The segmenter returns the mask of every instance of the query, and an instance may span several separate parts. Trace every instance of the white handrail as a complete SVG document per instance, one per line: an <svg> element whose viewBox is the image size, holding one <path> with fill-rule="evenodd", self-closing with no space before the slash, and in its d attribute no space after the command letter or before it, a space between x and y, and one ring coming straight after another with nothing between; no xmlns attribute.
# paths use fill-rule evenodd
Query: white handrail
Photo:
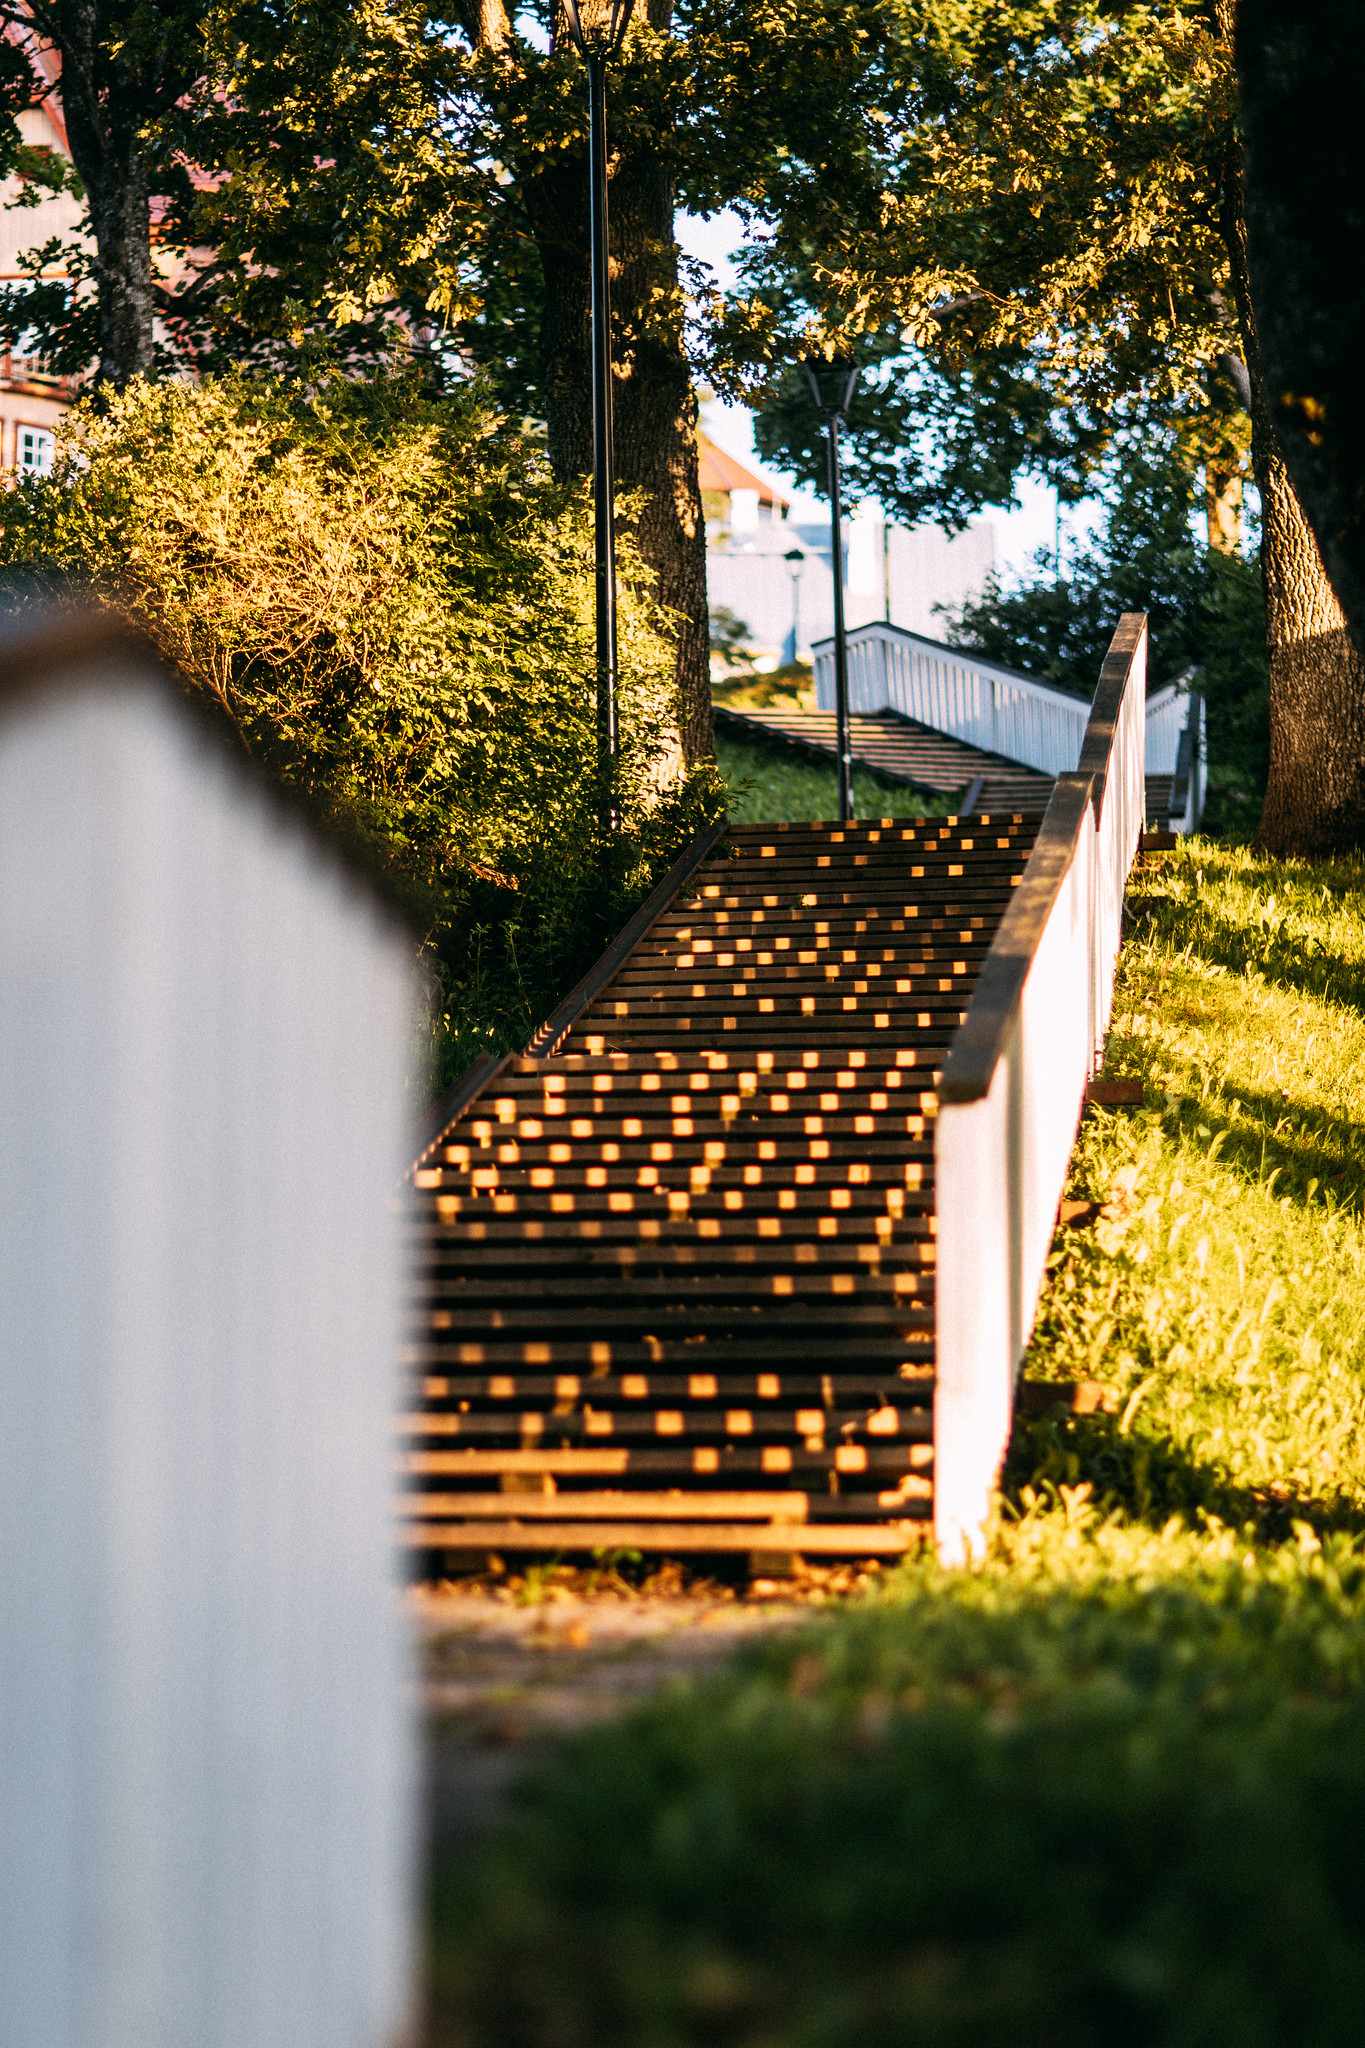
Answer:
<svg viewBox="0 0 1365 2048"><path fill-rule="evenodd" d="M892 710L974 746L1053 776L1076 769L1091 707L1084 700L973 654L878 620L855 629L848 634L850 709L863 714ZM1148 699L1145 745L1146 773L1173 775L1180 741L1189 715L1189 694L1172 683ZM826 712L834 710L833 640L823 640L813 647L817 706Z"/></svg>
<svg viewBox="0 0 1365 2048"><path fill-rule="evenodd" d="M1015 1379L1027 1345L1084 1096L1108 1025L1127 876L1139 842L1144 812L1146 618L1136 613L1122 619L1102 671L1077 773L1060 776L1017 892L998 931L944 1069L935 1139L937 1238L935 1452L935 1531L940 1553L950 1563L979 1555L1011 1423Z"/></svg>

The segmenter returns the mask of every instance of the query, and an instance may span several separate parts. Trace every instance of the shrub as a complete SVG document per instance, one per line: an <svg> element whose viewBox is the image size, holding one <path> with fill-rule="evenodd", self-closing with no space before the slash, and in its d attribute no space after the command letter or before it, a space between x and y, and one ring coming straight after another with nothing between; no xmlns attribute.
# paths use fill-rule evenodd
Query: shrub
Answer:
<svg viewBox="0 0 1365 2048"><path fill-rule="evenodd" d="M518 1044L716 799L713 781L678 782L669 625L626 534L621 549L621 760L615 795L623 829L614 841L600 831L596 764L590 527L583 493L555 485L536 440L489 410L473 389L437 400L400 373L365 381L326 377L307 393L239 375L196 385L139 383L76 408L64 424L53 476L22 479L5 504L0 563L27 572L27 597L50 598L57 587L96 591L145 630L194 687L223 706L247 751L367 843L407 890L439 974L446 1075L480 1049Z"/></svg>

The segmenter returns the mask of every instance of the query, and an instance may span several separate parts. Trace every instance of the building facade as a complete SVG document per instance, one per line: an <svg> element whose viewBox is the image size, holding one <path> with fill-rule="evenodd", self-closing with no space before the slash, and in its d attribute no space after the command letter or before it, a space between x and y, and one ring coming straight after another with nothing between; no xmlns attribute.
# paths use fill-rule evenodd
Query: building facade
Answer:
<svg viewBox="0 0 1365 2048"><path fill-rule="evenodd" d="M75 397L74 380L52 376L36 355L7 351L0 355L0 472L45 473L53 462L56 423ZM20 262L25 253L55 241L68 248L80 245L83 215L81 203L68 192L49 193L11 176L0 188L0 283L10 287L28 280ZM37 52L37 57L55 87L43 106L25 111L17 118L22 141L29 150L45 150L69 164L70 150L59 98L55 90L56 60L51 52ZM64 275L60 264L42 274L50 277Z"/></svg>
<svg viewBox="0 0 1365 2048"><path fill-rule="evenodd" d="M759 671L810 657L810 646L833 630L833 579L829 524L790 518L790 503L754 472L703 440L703 479L717 481L702 493L707 516L708 600L713 617L724 611L746 628L744 639ZM843 539L846 620L851 628L881 619L934 639L943 639L949 614L980 595L995 567L995 528L980 520L953 536L930 524L911 529L886 520L878 507L866 507L845 517Z"/></svg>

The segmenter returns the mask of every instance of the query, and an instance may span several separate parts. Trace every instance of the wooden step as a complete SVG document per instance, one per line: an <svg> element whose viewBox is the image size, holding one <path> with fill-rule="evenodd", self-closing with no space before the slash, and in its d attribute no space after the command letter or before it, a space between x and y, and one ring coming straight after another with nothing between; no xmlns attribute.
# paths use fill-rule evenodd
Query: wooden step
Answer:
<svg viewBox="0 0 1365 2048"><path fill-rule="evenodd" d="M611 959L613 979L560 1035L553 1058L512 1060L427 1150L411 1194L415 1295L406 1358L416 1397L401 1429L404 1539L420 1550L807 1550L821 1554L897 1554L932 1510L934 1213L933 1134L942 1064L992 936L1030 851L1035 820L892 821L734 830L628 952Z"/></svg>

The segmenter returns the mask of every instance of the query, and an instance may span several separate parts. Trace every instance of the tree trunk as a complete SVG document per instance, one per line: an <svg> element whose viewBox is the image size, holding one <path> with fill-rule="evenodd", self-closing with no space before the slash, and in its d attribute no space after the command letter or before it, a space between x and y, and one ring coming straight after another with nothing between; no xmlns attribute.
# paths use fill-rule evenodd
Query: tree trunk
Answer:
<svg viewBox="0 0 1365 2048"><path fill-rule="evenodd" d="M124 81L125 91L101 91L101 72L107 69L96 0L65 0L59 11L58 45L62 58L61 92L73 161L84 185L95 244L98 303L99 378L121 389L134 377L152 373L154 294L147 167L139 133L154 108L136 73Z"/></svg>
<svg viewBox="0 0 1365 2048"><path fill-rule="evenodd" d="M1225 553L1236 553L1240 545L1242 521L1242 478L1240 474L1222 469L1210 461L1205 468L1206 523L1209 548Z"/></svg>
<svg viewBox="0 0 1365 2048"><path fill-rule="evenodd" d="M683 347L684 309L674 235L672 183L656 151L644 144L613 151L609 110L608 144L616 479L620 490L641 492L645 500L636 535L642 557L655 574L657 598L675 614L679 735L683 762L690 768L713 754L704 520L700 494L696 399ZM592 461L588 177L586 153L529 168L524 189L545 279L541 349L550 456L557 475L565 479L587 475ZM668 7L653 0L648 15L655 28L668 27Z"/></svg>
<svg viewBox="0 0 1365 2048"><path fill-rule="evenodd" d="M1274 854L1310 854L1354 848L1365 838L1365 667L1327 577L1315 539L1297 497L1279 447L1266 398L1249 278L1241 151L1232 144L1224 181L1224 226L1251 398L1252 462L1262 504L1262 559L1269 665L1270 774L1256 842ZM1221 0L1220 18L1232 15L1228 0Z"/></svg>

